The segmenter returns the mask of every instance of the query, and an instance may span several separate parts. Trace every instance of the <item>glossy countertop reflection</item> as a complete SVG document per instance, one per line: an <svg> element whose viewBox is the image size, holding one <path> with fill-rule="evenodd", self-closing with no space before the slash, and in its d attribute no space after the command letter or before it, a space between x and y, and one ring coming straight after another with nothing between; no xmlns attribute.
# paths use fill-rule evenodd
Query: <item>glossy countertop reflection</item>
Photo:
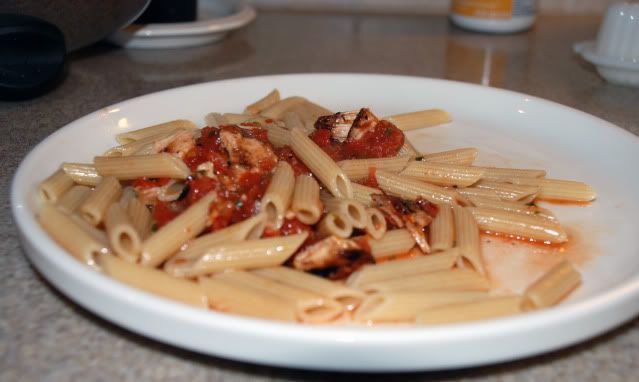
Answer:
<svg viewBox="0 0 639 382"><path fill-rule="evenodd" d="M600 18L592 16L566 17L540 17L533 31L513 35L489 35L475 34L455 28L443 16L407 16L261 12L253 24L215 45L173 50L124 50L102 43L71 54L65 80L50 93L33 100L0 104L1 153L4 166L0 167L1 200L5 207L0 219L0 255L4 264L0 268L0 381L135 380L199 380L256 381L312 379L369 380L370 376L307 372L257 366L204 356L161 344L126 331L95 316L71 302L49 286L28 263L21 249L9 212L8 190L11 177L20 161L33 146L60 127L90 112L133 97L178 86L222 79L269 74L321 72L383 73L441 78L479 84L517 91L548 99L598 116L639 135L639 89L610 85L600 78L593 67L580 59L571 51L574 43L595 38ZM639 362L639 321L635 320L609 333L579 345L549 354L499 365L447 372L407 374L402 377L411 380L550 381L585 380L625 381L636 379Z"/></svg>

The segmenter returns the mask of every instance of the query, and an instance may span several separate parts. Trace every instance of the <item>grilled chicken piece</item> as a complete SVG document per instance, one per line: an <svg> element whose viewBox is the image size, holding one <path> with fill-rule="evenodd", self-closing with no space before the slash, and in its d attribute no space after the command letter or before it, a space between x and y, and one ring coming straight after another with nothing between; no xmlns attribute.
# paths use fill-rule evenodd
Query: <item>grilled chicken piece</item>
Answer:
<svg viewBox="0 0 639 382"><path fill-rule="evenodd" d="M294 268L306 271L317 271L332 279L341 279L346 277L363 265L367 263L375 262L370 254L366 244L360 244L356 239L343 239L331 236L307 247L297 254L293 259L292 264Z"/></svg>
<svg viewBox="0 0 639 382"><path fill-rule="evenodd" d="M254 138L244 137L239 133L235 133L230 131L222 130L220 134L221 143L229 155L229 161L233 164L240 164L247 165L253 168L257 167L261 167L266 163L277 164L277 157L269 146Z"/></svg>
<svg viewBox="0 0 639 382"><path fill-rule="evenodd" d="M192 133L186 130L177 130L173 135L172 140L168 143L166 147L166 151L174 154L181 158L185 158L183 156L195 146L195 140Z"/></svg>
<svg viewBox="0 0 639 382"><path fill-rule="evenodd" d="M331 115L319 117L315 123L315 129L327 129L331 131L331 137L340 142L345 141L349 135L350 129L358 114L358 111L340 112Z"/></svg>
<svg viewBox="0 0 639 382"><path fill-rule="evenodd" d="M186 184L172 180L162 186L145 188L135 188L138 194L141 202L147 205L155 204L158 201L163 201L165 202L177 200L184 190Z"/></svg>
<svg viewBox="0 0 639 382"><path fill-rule="evenodd" d="M362 108L357 115L351 127L348 137L354 140L358 140L362 138L366 133L374 129L379 121L379 120L370 110L366 108Z"/></svg>

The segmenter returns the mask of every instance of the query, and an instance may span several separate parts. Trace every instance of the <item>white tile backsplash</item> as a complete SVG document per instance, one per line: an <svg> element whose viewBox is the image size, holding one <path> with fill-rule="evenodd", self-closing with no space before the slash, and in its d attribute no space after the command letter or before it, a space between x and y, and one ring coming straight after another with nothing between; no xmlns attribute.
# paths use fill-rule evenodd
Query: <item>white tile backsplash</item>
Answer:
<svg viewBox="0 0 639 382"><path fill-rule="evenodd" d="M247 0L251 3L263 9L307 10L318 11L374 12L413 13L426 13L443 14L447 13L450 5L450 0ZM566 14L603 13L607 6L620 0L538 0L540 13L549 14Z"/></svg>

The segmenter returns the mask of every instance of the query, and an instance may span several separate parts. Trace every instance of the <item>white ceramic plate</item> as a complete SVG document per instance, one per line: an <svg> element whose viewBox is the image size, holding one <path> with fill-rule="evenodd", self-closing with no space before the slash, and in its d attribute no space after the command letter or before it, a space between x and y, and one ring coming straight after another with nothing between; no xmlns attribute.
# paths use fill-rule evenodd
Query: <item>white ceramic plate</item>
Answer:
<svg viewBox="0 0 639 382"><path fill-rule="evenodd" d="M446 369L499 362L545 352L585 340L623 323L639 313L639 239L637 222L639 178L628 173L639 161L639 138L589 114L523 94L455 82L402 76L335 74L314 74L258 77L208 83L159 92L107 107L67 125L43 141L26 157L16 173L12 187L12 208L25 251L33 263L52 284L79 304L101 316L128 329L163 342L217 356L271 365L330 370L398 371ZM469 324L434 327L362 327L310 326L277 323L190 308L122 285L81 265L49 239L33 218L37 207L34 189L61 161L88 161L114 144L114 134L181 117L199 121L210 111L238 111L276 86L285 95L303 95L334 110L348 110L367 105L380 116L438 106L451 112L453 124L409 133L410 139L423 151L472 145L481 148L483 163L548 168L549 176L579 179L594 185L600 196L591 207L556 207L559 218L584 245L585 253L600 254L587 262L578 262L585 284L560 307L516 317ZM502 259L507 262L522 254L512 253Z"/></svg>
<svg viewBox="0 0 639 382"><path fill-rule="evenodd" d="M137 49L154 49L177 48L203 45L220 40L230 31L243 27L252 21L256 15L254 8L240 1L230 0L200 0L198 3L197 20L193 22L145 24L133 24L114 33L107 39L113 43L126 48Z"/></svg>

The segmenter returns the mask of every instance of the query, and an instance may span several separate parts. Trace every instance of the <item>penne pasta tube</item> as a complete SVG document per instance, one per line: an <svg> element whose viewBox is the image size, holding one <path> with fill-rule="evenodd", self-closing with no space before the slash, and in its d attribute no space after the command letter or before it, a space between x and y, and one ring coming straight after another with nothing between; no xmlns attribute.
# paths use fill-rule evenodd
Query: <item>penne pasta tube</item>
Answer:
<svg viewBox="0 0 639 382"><path fill-rule="evenodd" d="M224 116L220 113L216 112L212 112L205 115L204 119L206 126L211 126L216 127L223 126L229 124L225 116Z"/></svg>
<svg viewBox="0 0 639 382"><path fill-rule="evenodd" d="M265 96L261 98L257 101L249 105L245 109L245 114L258 114L264 110L270 107L281 100L280 95L278 89L274 89Z"/></svg>
<svg viewBox="0 0 639 382"><path fill-rule="evenodd" d="M275 121L269 118L264 117L257 115L245 114L229 113L225 113L221 115L224 121L228 124L233 125L237 125L240 127L256 127L252 125L257 123L263 127L271 126L274 125Z"/></svg>
<svg viewBox="0 0 639 382"><path fill-rule="evenodd" d="M186 243L183 247L181 251L175 254L174 258L184 258L191 259L199 257L215 247L226 243L239 242L246 240L255 240L260 238L265 228L265 214L259 214L240 222L236 223L225 228L211 233L206 234Z"/></svg>
<svg viewBox="0 0 639 382"><path fill-rule="evenodd" d="M465 166L471 165L475 160L479 152L478 149L470 147L471 148L462 148L426 154L422 154L417 158L422 161L429 162L453 164Z"/></svg>
<svg viewBox="0 0 639 382"><path fill-rule="evenodd" d="M385 234L387 229L387 225L385 217L377 208L366 208L367 220L365 230L373 239L381 239Z"/></svg>
<svg viewBox="0 0 639 382"><path fill-rule="evenodd" d="M162 227L158 231L147 238L142 244L141 257L141 264L150 267L156 267L166 260L169 256L177 251L184 243L198 235L206 226L209 214L209 206L217 197L216 193L212 192L204 196L182 213Z"/></svg>
<svg viewBox="0 0 639 382"><path fill-rule="evenodd" d="M187 280L174 278L162 271L134 264L108 254L102 254L98 259L99 264L104 273L117 280L137 289L139 289L186 304L204 308L208 307L208 300L204 290L195 282Z"/></svg>
<svg viewBox="0 0 639 382"><path fill-rule="evenodd" d="M84 220L94 226L96 226L102 222L106 213L108 207L113 203L118 200L122 192L122 188L119 182L116 178L108 176L102 180L79 207L80 214Z"/></svg>
<svg viewBox="0 0 639 382"><path fill-rule="evenodd" d="M75 183L81 185L94 187L98 185L102 180L102 176L99 175L94 165L93 164L75 163L66 162L62 164L62 168L67 175L72 178Z"/></svg>
<svg viewBox="0 0 639 382"><path fill-rule="evenodd" d="M468 187L480 180L483 174L483 170L474 167L451 164L421 161L412 161L399 173L401 175L421 180L430 183L442 186L455 187Z"/></svg>
<svg viewBox="0 0 639 382"><path fill-rule="evenodd" d="M290 145L291 138L291 134L289 130L281 127L275 126L271 126L273 127L268 128L267 133L268 140L276 147L281 147L285 146Z"/></svg>
<svg viewBox="0 0 639 382"><path fill-rule="evenodd" d="M529 169L507 168L485 167L477 167L484 170L483 179L497 181L506 181L513 178L543 178L546 174L546 170L536 169Z"/></svg>
<svg viewBox="0 0 639 382"><path fill-rule="evenodd" d="M384 158L362 159L344 160L336 163L351 180L356 181L365 179L369 176L371 168L378 170L384 170L394 173L398 173L406 167L412 157L406 156L400 156L396 157Z"/></svg>
<svg viewBox="0 0 639 382"><path fill-rule="evenodd" d="M71 220L88 234L101 244L103 248L107 248L110 251L108 238L105 232L102 230L93 226L77 214L72 214L68 216L72 219Z"/></svg>
<svg viewBox="0 0 639 382"><path fill-rule="evenodd" d="M366 265L350 275L345 283L350 287L361 289L365 286L380 281L395 279L401 279L410 276L425 274L431 272L443 271L452 269L458 256L458 251L455 249L448 251L430 255L419 256L412 258L384 262L380 264Z"/></svg>
<svg viewBox="0 0 639 382"><path fill-rule="evenodd" d="M458 194L462 197L467 200L472 197L480 197L485 199L489 199L498 201L502 200L498 194L493 190L480 188L470 187L468 188L463 188L456 190Z"/></svg>
<svg viewBox="0 0 639 382"><path fill-rule="evenodd" d="M305 232L300 234L278 237L221 244L205 251L203 255L193 258L178 256L171 259L164 268L168 273L177 277L192 277L205 275L229 269L250 269L276 266L285 262L302 244L309 234Z"/></svg>
<svg viewBox="0 0 639 382"><path fill-rule="evenodd" d="M392 123L401 130L405 131L434 126L443 124L451 121L450 115L446 111L439 109L429 109L420 111L405 113L384 117L384 119Z"/></svg>
<svg viewBox="0 0 639 382"><path fill-rule="evenodd" d="M388 230L385 235L380 239L370 239L368 242L372 256L377 260L397 255L406 253L412 249L415 244L415 240L408 230L404 229Z"/></svg>
<svg viewBox="0 0 639 382"><path fill-rule="evenodd" d="M347 310L353 310L360 304L364 297L364 293L358 290L350 288L338 283L301 271L286 267L276 267L256 269L252 272L260 276L291 286L298 287L303 289L337 301Z"/></svg>
<svg viewBox="0 0 639 382"><path fill-rule="evenodd" d="M413 275L400 278L387 279L363 285L362 290L370 292L417 291L433 291L437 290L454 291L488 291L490 288L490 282L477 272L467 269L455 269L453 270L446 270Z"/></svg>
<svg viewBox="0 0 639 382"><path fill-rule="evenodd" d="M140 201L136 198L132 198L126 205L126 210L132 225L138 234L141 239L146 239L151 231L152 225L152 217L150 212L146 206Z"/></svg>
<svg viewBox="0 0 639 382"><path fill-rule="evenodd" d="M313 173L327 188L335 197L342 198L353 198L353 193L351 183L347 176L343 172L328 155L299 129L291 129L291 147L296 155Z"/></svg>
<svg viewBox="0 0 639 382"><path fill-rule="evenodd" d="M56 204L59 209L64 212L71 214L75 212L86 199L92 191L89 187L85 186L78 185L74 186L64 193Z"/></svg>
<svg viewBox="0 0 639 382"><path fill-rule="evenodd" d="M179 129L183 129L194 130L199 128L192 122L187 120L174 120L171 121L128 132L123 133L116 135L116 139L120 144L124 144L139 140L147 137L163 133L172 132Z"/></svg>
<svg viewBox="0 0 639 382"><path fill-rule="evenodd" d="M555 305L581 284L581 275L570 262L564 260L553 267L524 291L524 309L537 309L546 308Z"/></svg>
<svg viewBox="0 0 639 382"><path fill-rule="evenodd" d="M48 203L43 205L38 214L38 220L43 228L56 242L73 256L80 261L91 266L95 266L95 259L101 253L105 253L109 250L105 245L90 234L79 225L68 215L60 211L53 205Z"/></svg>
<svg viewBox="0 0 639 382"><path fill-rule="evenodd" d="M480 229L485 231L505 233L505 234L552 243L561 243L567 241L567 235L564 229L560 226L558 222L535 216L526 215L490 208L470 207L469 210L475 218Z"/></svg>
<svg viewBox="0 0 639 382"><path fill-rule="evenodd" d="M241 271L233 271L220 273L213 275L214 279L226 281L232 283L265 291L277 297L294 304L297 317L301 322L314 323L325 323L334 320L340 316L344 310L343 306L336 301L300 288L280 283L273 280L256 274L251 272Z"/></svg>
<svg viewBox="0 0 639 382"><path fill-rule="evenodd" d="M429 227L430 241L431 252L446 251L453 247L455 236L455 228L452 209L449 205L438 205L438 212Z"/></svg>
<svg viewBox="0 0 639 382"><path fill-rule="evenodd" d="M181 130L184 131L186 130L178 129L173 131L150 136L118 146L112 148L103 154L105 156L127 156L135 154L138 155L145 155L159 152L170 143L171 138L174 137L176 132ZM152 152L147 148L156 146L156 149Z"/></svg>
<svg viewBox="0 0 639 382"><path fill-rule="evenodd" d="M137 262L141 248L141 244L142 240L138 232L133 225L125 209L118 203L112 203L107 210L106 215L104 220L105 228L113 252L121 258L132 263Z"/></svg>
<svg viewBox="0 0 639 382"><path fill-rule="evenodd" d="M159 153L161 154L143 155L135 155L123 157L111 157L99 156L94 158L95 166L98 173L102 176L112 176L121 180L129 180L141 177L156 178L162 178L185 179L192 174L188 167L180 158L168 153Z"/></svg>
<svg viewBox="0 0 639 382"><path fill-rule="evenodd" d="M75 184L72 178L66 174L64 170L58 169L57 171L42 182L39 187L39 194L43 201L55 203Z"/></svg>
<svg viewBox="0 0 639 382"><path fill-rule="evenodd" d="M556 218L550 210L534 205L527 205L516 202L513 202L497 200L475 196L468 196L467 200L471 202L476 207L497 209L520 214L542 217L551 220L556 220Z"/></svg>
<svg viewBox="0 0 639 382"><path fill-rule="evenodd" d="M458 265L463 266L463 260L467 260L478 273L484 275L485 271L483 261L481 254L481 244L479 238L479 228L472 213L466 208L457 206L452 207L454 217L455 227L455 245L459 252Z"/></svg>
<svg viewBox="0 0 639 382"><path fill-rule="evenodd" d="M309 135L315 130L313 126L308 126L304 124L300 115L294 112L286 112L283 117L284 126L289 130L296 128L300 129L307 135Z"/></svg>
<svg viewBox="0 0 639 382"><path fill-rule="evenodd" d="M312 225L318 222L323 212L323 205L320 199L320 188L318 182L311 176L301 175L296 177L293 195L291 203L291 209L295 214L297 219L303 223L306 224Z"/></svg>
<svg viewBox="0 0 639 382"><path fill-rule="evenodd" d="M404 143L402 147L400 149L397 154L397 156L405 156L416 157L420 155L420 152L411 144L409 140L405 137Z"/></svg>
<svg viewBox="0 0 639 382"><path fill-rule="evenodd" d="M360 203L352 199L342 199L330 197L322 199L327 211L337 214L348 221L352 227L361 229L365 228L368 222L368 216L365 207Z"/></svg>
<svg viewBox="0 0 639 382"><path fill-rule="evenodd" d="M374 194L382 194L382 191L376 188L370 187L363 185L355 183L351 183L352 188L353 192L353 199L361 203L366 206L371 206L373 201L371 195Z"/></svg>
<svg viewBox="0 0 639 382"><path fill-rule="evenodd" d="M293 97L288 97L274 103L260 112L262 116L274 119L281 119L286 112L291 108L296 105L307 101L304 97L295 96Z"/></svg>
<svg viewBox="0 0 639 382"><path fill-rule="evenodd" d="M292 167L286 161L280 161L276 167L270 182L261 200L261 210L266 214L266 223L272 228L277 229L281 228L287 211L291 202L294 189L295 176Z"/></svg>
<svg viewBox="0 0 639 382"><path fill-rule="evenodd" d="M353 228L352 224L349 218L345 217L340 213L330 212L325 215L318 225L317 232L318 237L335 236L342 238L348 238L352 234Z"/></svg>
<svg viewBox="0 0 639 382"><path fill-rule="evenodd" d="M382 190L387 193L401 198L415 201L419 198L423 198L433 203L455 204L458 197L454 191L449 190L414 179L403 176L393 174L385 171L380 170L375 173L377 182Z"/></svg>
<svg viewBox="0 0 639 382"><path fill-rule="evenodd" d="M521 313L521 297L517 296L507 296L505 297L496 297L463 303L454 304L442 306L425 310L417 315L416 320L418 324L426 324L431 325L446 324L491 319L514 315Z"/></svg>
<svg viewBox="0 0 639 382"><path fill-rule="evenodd" d="M596 193L590 185L582 182L568 180L537 178L515 178L511 181L517 185L522 186L539 187L539 191L536 197L538 199L574 202L588 202L596 199Z"/></svg>
<svg viewBox="0 0 639 382"><path fill-rule="evenodd" d="M362 323L389 322L414 322L418 313L425 310L446 305L472 302L482 300L487 298L488 294L484 292L471 292L427 291L425 292L400 292L378 293L367 296L356 311L353 316L354 321Z"/></svg>
<svg viewBox="0 0 639 382"><path fill-rule="evenodd" d="M522 201L527 197L531 196L534 198L539 193L539 186L530 186L518 185L482 180L473 186L480 189L485 189L494 191L498 195L501 200L512 201Z"/></svg>
<svg viewBox="0 0 639 382"><path fill-rule="evenodd" d="M272 295L263 290L221 280L211 277L200 277L197 282L208 298L209 306L216 310L232 314L245 315L267 319L286 321L296 321L295 305Z"/></svg>

